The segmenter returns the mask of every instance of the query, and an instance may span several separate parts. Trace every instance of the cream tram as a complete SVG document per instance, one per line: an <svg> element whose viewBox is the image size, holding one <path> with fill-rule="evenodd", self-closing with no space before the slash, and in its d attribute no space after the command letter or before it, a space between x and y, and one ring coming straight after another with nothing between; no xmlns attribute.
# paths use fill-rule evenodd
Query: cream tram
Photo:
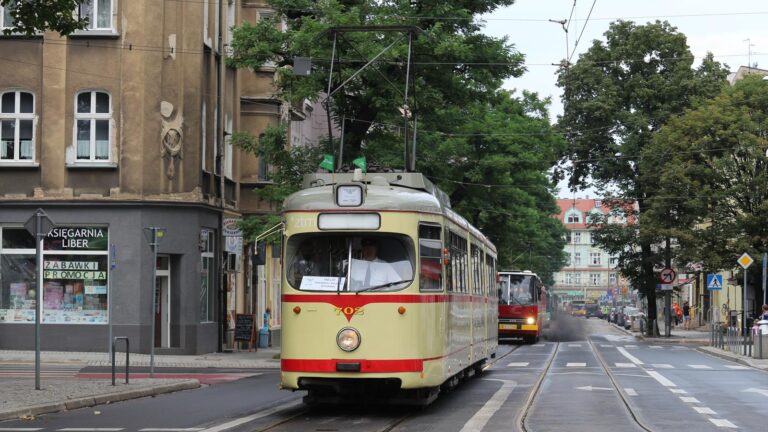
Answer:
<svg viewBox="0 0 768 432"><path fill-rule="evenodd" d="M281 385L284 389L309 390L304 402L335 402L373 397L379 400L426 404L432 401L441 390L479 371L494 355L497 347L496 248L482 233L451 209L446 195L419 173L357 173L312 174L305 176L303 188L284 202L285 242L283 259Z"/></svg>

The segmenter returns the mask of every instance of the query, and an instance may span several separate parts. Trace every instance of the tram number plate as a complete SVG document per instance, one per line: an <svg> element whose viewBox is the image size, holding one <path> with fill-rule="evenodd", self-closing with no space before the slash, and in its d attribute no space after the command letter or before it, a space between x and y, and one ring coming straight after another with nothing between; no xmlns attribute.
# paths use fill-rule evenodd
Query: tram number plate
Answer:
<svg viewBox="0 0 768 432"><path fill-rule="evenodd" d="M504 330L517 330L518 328L519 327L515 324L499 324L499 329Z"/></svg>

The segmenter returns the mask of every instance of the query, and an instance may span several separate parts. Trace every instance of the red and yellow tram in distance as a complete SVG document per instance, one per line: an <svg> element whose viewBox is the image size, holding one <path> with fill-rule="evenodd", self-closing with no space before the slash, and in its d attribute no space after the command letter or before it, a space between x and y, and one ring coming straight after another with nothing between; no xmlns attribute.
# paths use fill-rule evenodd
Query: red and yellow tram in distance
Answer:
<svg viewBox="0 0 768 432"><path fill-rule="evenodd" d="M447 196L419 173L359 173L318 173L305 176L303 188L284 202L285 232L283 254L281 388L308 391L305 403L359 401L365 398L406 403L427 404L442 390L481 370L497 352L496 248L482 233L451 209Z"/></svg>
<svg viewBox="0 0 768 432"><path fill-rule="evenodd" d="M500 342L521 339L527 343L536 343L541 336L543 328L548 325L547 294L545 286L537 275L530 271L501 271L498 275L498 312L499 326L498 337Z"/></svg>

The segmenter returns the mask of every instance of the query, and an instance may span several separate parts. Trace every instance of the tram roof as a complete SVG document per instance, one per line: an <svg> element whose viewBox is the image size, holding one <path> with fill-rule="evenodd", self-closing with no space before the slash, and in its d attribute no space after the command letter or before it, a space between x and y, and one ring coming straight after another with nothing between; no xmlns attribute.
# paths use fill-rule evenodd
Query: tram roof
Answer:
<svg viewBox="0 0 768 432"><path fill-rule="evenodd" d="M481 232L460 215L451 209L449 197L421 173L397 172L376 172L363 175L362 179L355 180L353 173L313 173L304 175L302 189L288 197L284 202L283 211L313 211L335 209L351 209L338 207L335 202L334 187L340 184L365 183L365 198L362 206L351 208L355 211L374 210L390 210L413 211L442 214L470 231L473 235L486 241L489 241Z"/></svg>

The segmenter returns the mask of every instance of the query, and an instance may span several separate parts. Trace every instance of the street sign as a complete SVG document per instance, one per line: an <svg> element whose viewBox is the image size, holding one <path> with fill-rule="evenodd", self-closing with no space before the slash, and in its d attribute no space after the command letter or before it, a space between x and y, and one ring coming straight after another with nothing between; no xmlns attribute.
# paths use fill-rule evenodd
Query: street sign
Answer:
<svg viewBox="0 0 768 432"><path fill-rule="evenodd" d="M741 268L747 269L754 261L752 257L749 254L745 253L736 261L743 267Z"/></svg>
<svg viewBox="0 0 768 432"><path fill-rule="evenodd" d="M671 268L665 268L660 272L660 276L659 279L662 284L672 284L674 281L676 277L676 271Z"/></svg>
<svg viewBox="0 0 768 432"><path fill-rule="evenodd" d="M706 281L706 290L721 290L723 285L722 279L722 275L716 274L708 274Z"/></svg>
<svg viewBox="0 0 768 432"><path fill-rule="evenodd" d="M660 290L665 291L669 291L673 290L673 284L660 284Z"/></svg>

